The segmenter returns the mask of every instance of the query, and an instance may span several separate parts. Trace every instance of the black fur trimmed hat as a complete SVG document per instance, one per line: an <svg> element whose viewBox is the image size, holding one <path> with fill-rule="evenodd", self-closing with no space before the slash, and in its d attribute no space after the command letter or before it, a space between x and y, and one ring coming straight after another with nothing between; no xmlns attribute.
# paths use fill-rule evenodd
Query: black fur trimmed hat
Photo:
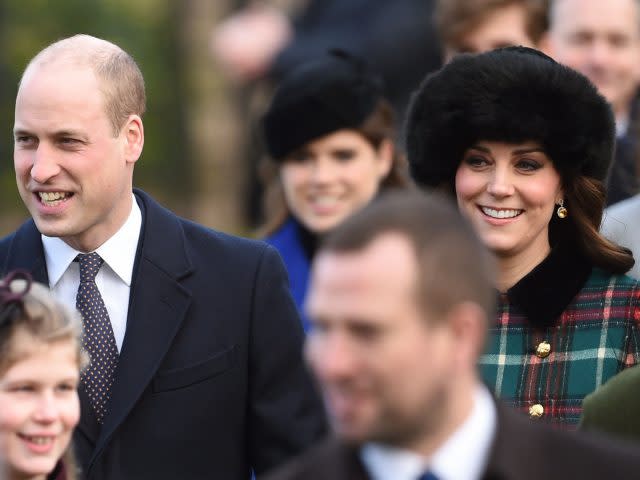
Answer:
<svg viewBox="0 0 640 480"><path fill-rule="evenodd" d="M310 141L340 129L359 127L372 112L382 94L382 79L372 72L360 58L341 50L334 49L322 57L302 64L285 77L277 89L269 107L262 119L262 128L267 151L273 159L280 160Z"/></svg>
<svg viewBox="0 0 640 480"><path fill-rule="evenodd" d="M613 114L608 103L587 78L536 50L524 47L508 47L477 55L467 54L459 55L438 71L426 77L412 98L405 126L406 147L412 177L420 186L433 187L444 185L453 186L456 171L466 149L479 140L514 143L526 141L535 141L541 144L565 182L577 175L588 176L604 182L612 160L615 142L615 127Z"/></svg>

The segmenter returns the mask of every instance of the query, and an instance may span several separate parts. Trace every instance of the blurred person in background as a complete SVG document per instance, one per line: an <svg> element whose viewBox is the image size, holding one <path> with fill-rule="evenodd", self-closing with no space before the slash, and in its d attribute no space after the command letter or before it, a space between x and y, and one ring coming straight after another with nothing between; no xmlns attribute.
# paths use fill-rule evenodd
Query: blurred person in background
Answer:
<svg viewBox="0 0 640 480"><path fill-rule="evenodd" d="M635 264L630 251L609 241L598 233L605 200L604 182L612 158L615 139L614 118L609 104L586 77L532 48L509 47L480 54L461 54L425 80L414 97L407 121L407 149L412 177L420 187L441 189L456 199L460 210L471 222L498 262L497 289L499 293L498 315L491 326L487 348L480 360L481 375L494 394L535 419L543 418L562 427L574 428L580 418L582 399L614 375L640 360L640 284L624 274Z"/></svg>
<svg viewBox="0 0 640 480"><path fill-rule="evenodd" d="M278 88L263 118L263 131L269 157L265 165L265 200L266 222L263 231L266 241L277 249L283 258L289 274L292 293L301 313L307 287L310 265L319 240L350 215L370 202L381 189L408 187L405 157L395 147L395 117L391 105L383 98L381 79L369 69L363 60L343 51L332 51L317 59L303 63L287 75ZM304 327L308 330L308 323L302 314Z"/></svg>
<svg viewBox="0 0 640 480"><path fill-rule="evenodd" d="M235 12L216 27L212 33L212 46L214 54L231 77L241 82L269 79L277 85L285 76L302 63L323 55L329 48L341 48L364 58L384 79L384 95L399 113L403 112L413 88L427 72L438 67L440 62L437 41L430 21L434 4L434 0L312 0L301 3L292 19L282 9L264 2L258 3L250 2L248 6Z"/></svg>
<svg viewBox="0 0 640 480"><path fill-rule="evenodd" d="M546 0L438 0L435 9L435 23L445 62L449 61L458 53L478 53L502 47L520 45L535 48L547 29L547 19Z"/></svg>
<svg viewBox="0 0 640 480"><path fill-rule="evenodd" d="M621 201L609 207L605 210L601 228L602 234L612 241L630 249L635 256L640 255L640 194L637 194L632 197ZM640 280L640 262L636 262L627 275Z"/></svg>
<svg viewBox="0 0 640 480"><path fill-rule="evenodd" d="M81 323L77 314L56 301L44 285L33 283L30 275L23 271L12 271L0 282L0 460L0 478L7 480L75 480L78 476L76 464L70 444L73 430L80 418L80 405L77 391L81 368L87 361L80 345Z"/></svg>
<svg viewBox="0 0 640 480"><path fill-rule="evenodd" d="M335 435L274 473L268 480L367 480L503 479L507 480L628 478L640 472L640 449L618 446L587 435L580 436L533 424L495 401L479 377L476 362L483 349L488 324L495 314L493 259L453 204L438 197L403 192L386 195L340 225L321 245L313 264L311 287L306 306L313 327L307 339L306 357L322 388Z"/></svg>
<svg viewBox="0 0 640 480"><path fill-rule="evenodd" d="M610 103L615 116L616 128L616 151L607 182L607 205L611 205L628 198L639 192L640 138L640 118L638 90L640 82L640 0L549 0L549 29L541 45L542 49L556 60L580 72L589 78Z"/></svg>
<svg viewBox="0 0 640 480"><path fill-rule="evenodd" d="M249 2L216 26L212 33L212 49L215 58L234 84L241 89L239 109L246 120L241 123L247 130L240 135L246 142L237 149L246 165L249 179L246 193L248 216L252 226L264 222L265 213L261 210L262 186L259 180L258 166L265 150L257 133L256 120L278 85L290 72L301 64L323 56L330 48L340 48L364 59L384 78L383 96L391 103L399 118L403 117L410 94L427 72L435 70L441 65L440 48L431 22L435 0L307 0L294 2ZM274 4L295 3L291 13L285 13L284 9Z"/></svg>
<svg viewBox="0 0 640 480"><path fill-rule="evenodd" d="M624 371L614 377L585 398L583 413L581 418L580 427L585 430L597 431L621 437L631 441L640 442L640 404L638 400L640 396L640 365Z"/></svg>

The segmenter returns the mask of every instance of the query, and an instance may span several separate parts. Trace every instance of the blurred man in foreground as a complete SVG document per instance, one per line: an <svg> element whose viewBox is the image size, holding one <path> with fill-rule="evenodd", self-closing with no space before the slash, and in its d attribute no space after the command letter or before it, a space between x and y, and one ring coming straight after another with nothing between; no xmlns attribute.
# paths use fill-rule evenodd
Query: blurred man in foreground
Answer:
<svg viewBox="0 0 640 480"><path fill-rule="evenodd" d="M536 425L496 404L479 379L475 364L482 349L489 321L494 315L493 266L480 241L453 206L438 198L404 193L383 198L345 222L328 238L316 256L307 307L314 328L308 338L307 357L323 389L336 435L273 475L272 479L461 479L498 478L511 479L625 477L640 470L640 450L621 450L599 444L596 440Z"/></svg>

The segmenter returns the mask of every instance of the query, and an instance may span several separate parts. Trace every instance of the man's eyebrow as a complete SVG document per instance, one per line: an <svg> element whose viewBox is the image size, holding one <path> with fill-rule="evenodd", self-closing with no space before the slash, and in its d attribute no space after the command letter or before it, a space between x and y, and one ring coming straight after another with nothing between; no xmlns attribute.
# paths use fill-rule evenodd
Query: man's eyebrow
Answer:
<svg viewBox="0 0 640 480"><path fill-rule="evenodd" d="M78 130L66 129L65 130L61 130L53 132L52 136L57 137L72 136L85 138L86 134Z"/></svg>
<svg viewBox="0 0 640 480"><path fill-rule="evenodd" d="M86 134L78 130L68 129L64 129L53 132L50 136L55 137L60 137L71 136L83 138L86 138ZM24 128L18 128L14 130L14 136L33 135L32 132Z"/></svg>
<svg viewBox="0 0 640 480"><path fill-rule="evenodd" d="M31 134L32 133L23 128L16 128L18 129L14 129L13 134L15 136L19 136Z"/></svg>

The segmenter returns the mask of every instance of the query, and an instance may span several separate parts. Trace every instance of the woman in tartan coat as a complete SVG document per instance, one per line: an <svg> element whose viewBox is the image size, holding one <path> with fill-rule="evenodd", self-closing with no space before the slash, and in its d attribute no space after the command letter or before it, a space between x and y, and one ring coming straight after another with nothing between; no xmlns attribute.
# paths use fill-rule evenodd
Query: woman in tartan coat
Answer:
<svg viewBox="0 0 640 480"><path fill-rule="evenodd" d="M607 240L598 233L605 202L604 184L613 154L615 135L613 115L605 99L585 77L531 48L509 47L478 55L461 55L424 81L414 96L407 120L407 150L412 176L420 186L445 190L456 198L460 211L468 218L498 262L497 317L479 365L484 380L499 398L534 417L572 428L580 418L583 398L618 372L638 362L640 355L640 285L625 275L634 262L631 252Z"/></svg>

